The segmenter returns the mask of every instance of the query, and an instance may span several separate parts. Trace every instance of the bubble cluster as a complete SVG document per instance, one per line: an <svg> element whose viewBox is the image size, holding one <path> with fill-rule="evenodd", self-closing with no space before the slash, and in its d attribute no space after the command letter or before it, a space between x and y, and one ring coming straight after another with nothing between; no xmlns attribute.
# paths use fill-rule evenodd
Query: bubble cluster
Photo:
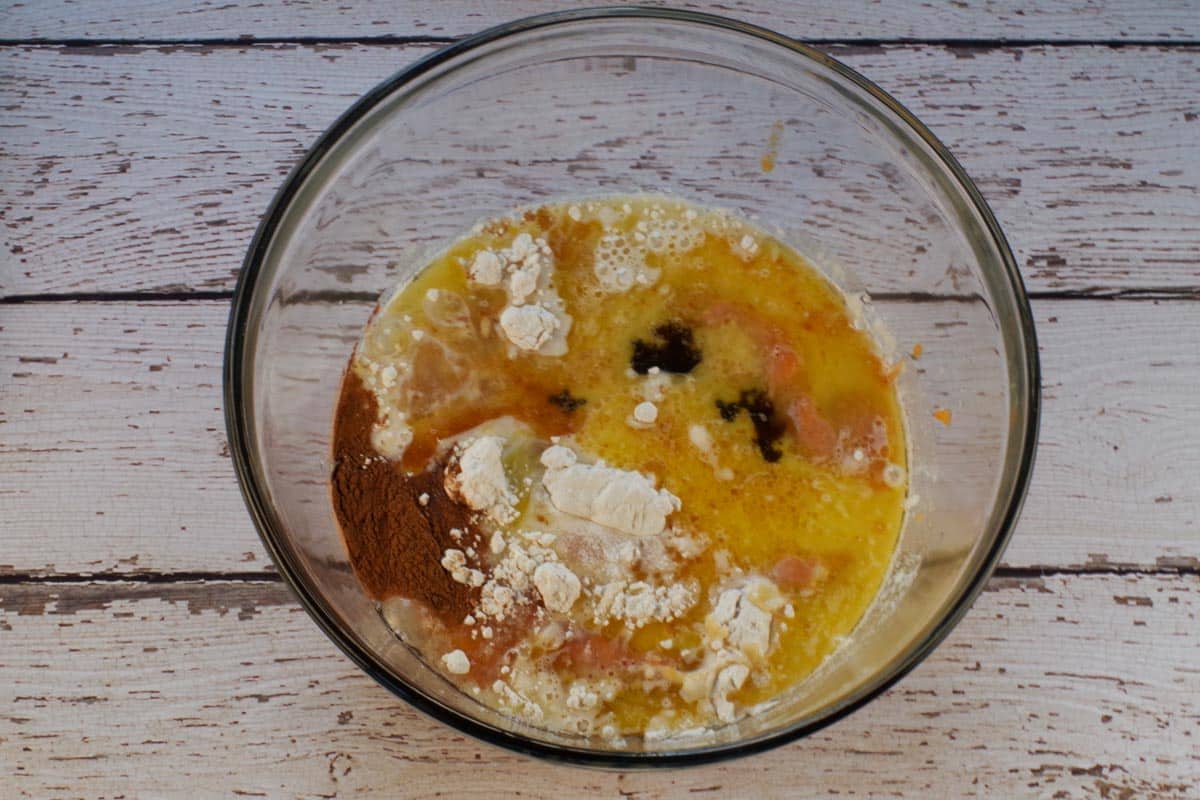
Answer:
<svg viewBox="0 0 1200 800"><path fill-rule="evenodd" d="M704 243L705 225L695 211L688 209L681 214L665 211L662 206L655 205L635 213L626 206L624 218L607 206L598 210L597 217L605 229L594 251L595 273L602 290L608 292L624 292L636 286L648 286L656 283L661 271L647 263L647 254L669 258L681 256ZM639 215L631 230L626 228L631 212Z"/></svg>
<svg viewBox="0 0 1200 800"><path fill-rule="evenodd" d="M659 276L659 270L649 267L646 262L646 248L621 231L612 230L603 234L598 241L594 255L594 271L602 289L609 292L622 292L627 291L637 285L648 286L653 284Z"/></svg>
<svg viewBox="0 0 1200 800"><path fill-rule="evenodd" d="M635 227L635 241L643 243L647 252L670 255L681 255L701 245L704 239L704 230L689 220L671 217L667 219L659 208L650 210L649 219L640 220Z"/></svg>

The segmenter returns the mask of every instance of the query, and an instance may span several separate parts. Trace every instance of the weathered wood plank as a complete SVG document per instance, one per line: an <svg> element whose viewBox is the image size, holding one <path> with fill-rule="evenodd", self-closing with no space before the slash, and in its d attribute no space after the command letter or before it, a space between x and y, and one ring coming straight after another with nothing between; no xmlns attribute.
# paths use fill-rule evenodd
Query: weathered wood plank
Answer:
<svg viewBox="0 0 1200 800"><path fill-rule="evenodd" d="M187 2L180 0L136 0L115 6L73 3L68 0L40 0L36 2L6 2L0 12L4 37L20 39L151 39L422 36L457 36L527 15L591 4L583 1L547 3L536 0L512 0L429 3L364 0L331 4L313 0L273 0L253 3ZM717 13L764 26L801 39L926 39L1183 40L1200 38L1200 26L1193 6L1184 0L1147 4L1129 0L1061 0L1033 5L1007 0L962 4L873 2L824 3L813 0L736 0L732 3L673 2L672 7ZM647 5L664 4L659 0L650 0Z"/></svg>
<svg viewBox="0 0 1200 800"><path fill-rule="evenodd" d="M0 572L41 573L257 570L270 568L243 506L227 453L221 409L220 369L227 309L224 303L121 303L0 305L0 502L7 511ZM1082 567L1121 564L1150 569L1200 565L1200 398L1195 391L1195 375L1200 374L1200 302L1043 301L1036 305L1045 370L1045 414L1033 487L1020 526L1006 556L1007 565ZM937 341L925 341L926 358L936 358Z"/></svg>
<svg viewBox="0 0 1200 800"><path fill-rule="evenodd" d="M253 228L285 173L324 127L371 85L428 50L430 46L345 46L0 48L0 106L4 106L4 144L0 169L0 296L76 292L225 290L231 288ZM834 52L910 105L954 150L997 210L1032 290L1101 292L1155 289L1194 292L1200 287L1200 168L1200 52L1191 49L1098 47L973 49L905 47L839 49Z"/></svg>
<svg viewBox="0 0 1200 800"><path fill-rule="evenodd" d="M60 573L114 570L260 569L269 564L242 504L227 449L221 399L221 361L227 309L226 303L137 305L100 303L80 305L0 306L0 399L0 503L8 511L0 571L32 569Z"/></svg>
<svg viewBox="0 0 1200 800"><path fill-rule="evenodd" d="M923 665L888 693L846 720L805 740L758 757L681 772L622 774L572 769L540 763L471 741L411 710L353 667L295 604L282 584L243 583L0 585L0 636L21 646L0 649L0 754L8 797L192 796L197 785L213 795L334 797L388 789L398 797L495 797L498 786L518 788L527 797L623 796L641 798L708 796L789 796L1149 798L1192 798L1200 762L1195 736L1200 720L1200 639L1195 634L1200 607L1200 578L1193 576L1062 576L1023 580L993 580L963 623Z"/></svg>

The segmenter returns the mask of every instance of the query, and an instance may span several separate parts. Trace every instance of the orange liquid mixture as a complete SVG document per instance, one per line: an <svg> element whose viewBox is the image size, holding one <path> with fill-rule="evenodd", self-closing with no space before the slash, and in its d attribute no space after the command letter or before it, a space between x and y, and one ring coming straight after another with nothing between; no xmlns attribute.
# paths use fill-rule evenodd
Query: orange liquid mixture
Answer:
<svg viewBox="0 0 1200 800"><path fill-rule="evenodd" d="M401 411L411 437L399 461L410 474L424 470L449 439L502 416L518 420L543 447L562 436L580 453L619 469L648 474L680 501L668 523L701 543L671 574L670 582L694 586L696 602L677 618L633 626L620 619L595 620L598 601L587 584L571 612L537 618L570 631L566 638L529 636L518 654L472 650L471 626L407 635L434 663L453 644L472 656L470 671L449 677L484 701L510 708L490 679L507 663L516 692L520 675L542 672L566 687L601 670L607 681L579 730L618 736L715 724L721 699L697 699L680 688L683 677L704 663L720 589L747 576L763 576L772 586L769 653L742 658L749 673L726 697L741 710L773 698L812 672L852 630L882 585L902 526L908 464L902 413L891 369L838 290L794 250L734 217L663 198L633 197L543 207L481 226L437 257L372 320L351 367L375 386L382 407ZM504 285L479 285L468 269L480 251L507 248L521 232L544 241L552 252L554 287L571 322L561 356L515 348L499 327L508 299ZM504 457L509 482L518 489L512 529L549 530L522 488L540 476L539 447L509 447ZM637 352L669 349L672 330L700 360L685 372L630 368ZM400 377L385 388L378 379L380 365L401 364ZM645 402L657 416L648 424L630 416ZM556 712L543 708L538 724L558 725ZM612 281L629 280L623 268L640 277L616 291ZM651 579L636 566L630 580ZM494 557L478 556L484 574Z"/></svg>

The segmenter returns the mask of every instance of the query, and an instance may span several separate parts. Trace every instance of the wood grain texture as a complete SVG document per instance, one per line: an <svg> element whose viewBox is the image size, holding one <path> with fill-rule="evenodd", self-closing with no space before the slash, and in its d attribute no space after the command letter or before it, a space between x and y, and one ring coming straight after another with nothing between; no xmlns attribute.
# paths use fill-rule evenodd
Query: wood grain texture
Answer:
<svg viewBox="0 0 1200 800"><path fill-rule="evenodd" d="M433 46L286 46L241 47L0 47L0 106L4 106L4 141L0 164L0 296L64 293L225 291L231 289L254 227L283 177L323 128L369 87ZM1200 294L1200 99L1200 52L1186 48L1041 47L969 49L919 46L894 48L840 48L832 51L908 104L956 153L998 213L1033 292Z"/></svg>
<svg viewBox="0 0 1200 800"><path fill-rule="evenodd" d="M84 572L254 571L270 568L240 497L228 455L221 409L220 369L227 309L224 302L201 303L61 303L0 306L0 463L5 471L0 498L9 515L0 545L0 573L66 574ZM1200 345L1200 302L1046 301L1035 304L1045 373L1044 416L1037 467L1023 518L1004 560L1010 566L1200 568L1200 400L1194 385L1200 370ZM927 357L933 357L938 343L926 341Z"/></svg>
<svg viewBox="0 0 1200 800"><path fill-rule="evenodd" d="M5 37L24 39L165 39L424 36L458 36L527 15L593 4L589 2L547 2L543 0L473 0L453 3L374 0L344 0L335 4L312 0L273 0L250 3L173 0L131 0L117 6L56 0L17 2L6 0L0 8L0 29ZM968 3L843 2L735 0L728 2L672 2L668 6L725 15L803 39L932 39L1179 40L1200 39L1200 25L1193 5L1185 0L1166 0L1148 4L1130 0L1060 0L1031 4L1008 0ZM646 5L664 5L660 0L650 0Z"/></svg>
<svg viewBox="0 0 1200 800"><path fill-rule="evenodd" d="M860 712L803 741L751 759L684 771L622 774L552 766L482 745L418 714L364 676L327 641L279 583L0 585L0 636L23 644L0 651L0 751L8 797L193 796L200 786L205 796L351 797L387 790L409 797L765 797L925 797L1192 798L1200 762L1196 736L1200 720L1200 641L1195 634L1200 608L1200 576L1075 576L993 581L958 628L916 672Z"/></svg>
<svg viewBox="0 0 1200 800"><path fill-rule="evenodd" d="M451 797L1020 797L1176 800L1195 798L1200 779L1200 398L1200 56L1200 14L1193 0L986 0L978 3L750 0L671 4L729 15L804 39L845 42L827 49L898 97L950 145L996 210L1035 293L1176 296L1172 302L1036 301L1046 387L1040 451L1030 498L1004 563L1021 570L993 580L956 632L910 676L860 713L798 744L733 764L659 774L589 772L542 764L467 739L411 710L363 675L332 646L278 582L241 501L225 442L220 380L226 302L254 227L284 175L328 124L369 87L447 40L523 15L584 4L544 0L339 0L128 0L118 4L47 0L0 0L0 102L0 302L0 334L0 736L0 797L374 796ZM39 303L36 295L111 294L113 302ZM164 293L189 302L127 303L122 293ZM113 42L113 46L33 46L31 40ZM1093 46L1121 42L1176 42L1176 46Z"/></svg>

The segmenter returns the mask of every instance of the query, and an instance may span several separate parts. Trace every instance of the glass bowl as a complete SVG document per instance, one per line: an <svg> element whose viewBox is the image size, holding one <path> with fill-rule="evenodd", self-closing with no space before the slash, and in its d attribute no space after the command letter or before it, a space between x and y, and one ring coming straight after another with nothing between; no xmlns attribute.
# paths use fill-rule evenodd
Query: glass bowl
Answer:
<svg viewBox="0 0 1200 800"><path fill-rule="evenodd" d="M697 763L756 752L811 733L859 708L919 663L959 620L989 576L1015 524L1032 468L1039 406L1038 360L1033 324L1018 270L997 223L973 184L941 143L903 107L867 80L829 57L767 30L712 16L663 10L620 8L551 14L513 22L451 45L406 68L365 95L321 137L276 195L250 247L234 300L226 349L225 408L232 453L247 504L276 566L315 620L355 663L398 696L458 730L515 750L560 760L624 768ZM379 298L412 277L434 253L478 221L519 206L561 199L627 193L662 193L737 212L795 246L863 306L894 357L907 363L899 382L908 417L911 472L910 507L891 572L878 599L833 657L771 708L706 736L680 741L633 741L618 749L519 723L461 693L398 640L358 585L334 518L328 485L333 411L348 358ZM949 426L933 413L950 410Z"/></svg>

